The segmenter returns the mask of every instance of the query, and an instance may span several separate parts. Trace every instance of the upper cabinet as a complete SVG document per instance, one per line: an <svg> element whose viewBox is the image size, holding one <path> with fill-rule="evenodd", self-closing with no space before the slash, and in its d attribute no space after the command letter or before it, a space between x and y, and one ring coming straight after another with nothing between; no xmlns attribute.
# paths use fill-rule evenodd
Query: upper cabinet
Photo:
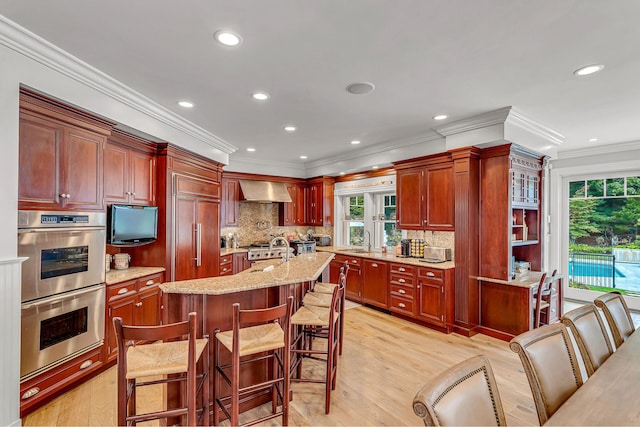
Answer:
<svg viewBox="0 0 640 427"><path fill-rule="evenodd" d="M222 182L221 219L221 227L238 226L239 224L239 202L241 198L241 191L239 183L239 179L222 177Z"/></svg>
<svg viewBox="0 0 640 427"><path fill-rule="evenodd" d="M312 226L329 226L333 225L334 189L334 179L330 177L321 177L308 180L306 199L306 224Z"/></svg>
<svg viewBox="0 0 640 427"><path fill-rule="evenodd" d="M154 205L156 200L155 189L156 162L155 145L119 131L115 131L108 139L104 151L104 195L106 203L136 204L145 205Z"/></svg>
<svg viewBox="0 0 640 427"><path fill-rule="evenodd" d="M396 194L397 198L397 228L402 229L443 231L453 231L455 219L453 165L449 154L445 153L402 162L394 163L397 174Z"/></svg>
<svg viewBox="0 0 640 427"><path fill-rule="evenodd" d="M281 203L281 206L279 210L279 226L303 226L307 224L305 215L306 201L305 203L306 184L302 182L300 183L291 182L285 184L292 200L292 202Z"/></svg>
<svg viewBox="0 0 640 427"><path fill-rule="evenodd" d="M513 260L530 262L532 271L540 271L542 266L542 216L541 212L542 188L542 173L545 157L513 144L482 149L481 158L480 205L480 276L507 280L513 272Z"/></svg>
<svg viewBox="0 0 640 427"><path fill-rule="evenodd" d="M112 124L90 114L68 107L63 108L58 102L26 89L21 89L20 103L19 152L19 182L18 209L64 210L103 210L103 149Z"/></svg>

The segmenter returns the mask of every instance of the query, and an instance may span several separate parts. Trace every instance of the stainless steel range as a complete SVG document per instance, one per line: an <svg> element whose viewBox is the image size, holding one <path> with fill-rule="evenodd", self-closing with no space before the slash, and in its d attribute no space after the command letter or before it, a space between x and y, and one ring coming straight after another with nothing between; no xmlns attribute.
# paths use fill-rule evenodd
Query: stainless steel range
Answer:
<svg viewBox="0 0 640 427"><path fill-rule="evenodd" d="M282 258L288 251L291 257L294 252L292 248L288 248L284 245L280 246L275 246L270 249L269 247L269 243L258 242L254 242L249 246L244 247L248 250L248 261L257 261L261 260Z"/></svg>

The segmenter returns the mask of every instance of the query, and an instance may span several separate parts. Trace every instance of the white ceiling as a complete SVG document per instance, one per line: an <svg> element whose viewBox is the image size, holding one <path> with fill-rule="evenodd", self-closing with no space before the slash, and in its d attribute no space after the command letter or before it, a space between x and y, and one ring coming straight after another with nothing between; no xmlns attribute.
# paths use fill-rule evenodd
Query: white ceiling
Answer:
<svg viewBox="0 0 640 427"><path fill-rule="evenodd" d="M1 14L239 148L230 158L253 156L260 161L296 165L356 154L359 150L428 133L433 127L511 105L524 115L566 137L558 152L640 139L640 0L561 0L183 0L95 0L0 0ZM237 48L223 47L212 38L214 31L229 29L241 34L244 42ZM376 91L363 95L349 95L344 89L349 83L364 81L375 83ZM580 78L573 75L575 69L593 63L606 65L602 73ZM267 102L254 102L249 94L260 89L272 95ZM181 98L195 102L196 108L186 111L176 104ZM440 112L451 116L440 123L431 118ZM281 128L290 123L299 129L290 135ZM363 141L358 147L348 143L354 138ZM256 153L246 153L246 147L255 147Z"/></svg>

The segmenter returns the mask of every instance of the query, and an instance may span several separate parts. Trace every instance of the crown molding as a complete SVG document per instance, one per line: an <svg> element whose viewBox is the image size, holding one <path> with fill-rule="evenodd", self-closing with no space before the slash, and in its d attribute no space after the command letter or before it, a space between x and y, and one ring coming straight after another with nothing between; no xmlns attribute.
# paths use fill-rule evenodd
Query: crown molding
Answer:
<svg viewBox="0 0 640 427"><path fill-rule="evenodd" d="M300 164L277 161L270 161L246 155L238 154L234 154L229 156L229 165L225 167L225 171L243 172L250 173L258 173L285 176L302 177L306 177L306 170L304 166Z"/></svg>
<svg viewBox="0 0 640 427"><path fill-rule="evenodd" d="M526 117L517 110L512 108L506 120L507 123L512 124L524 130L556 145L560 145L565 141L565 137L561 134L546 126Z"/></svg>
<svg viewBox="0 0 640 427"><path fill-rule="evenodd" d="M73 56L39 36L0 15L0 43L10 49L74 80L173 128L229 155L238 149L236 147L199 126L185 119L85 62Z"/></svg>
<svg viewBox="0 0 640 427"><path fill-rule="evenodd" d="M592 156L598 156L615 153L631 151L640 152L640 141L630 141L626 142L578 149L573 150L561 151L558 152L557 160L569 159Z"/></svg>

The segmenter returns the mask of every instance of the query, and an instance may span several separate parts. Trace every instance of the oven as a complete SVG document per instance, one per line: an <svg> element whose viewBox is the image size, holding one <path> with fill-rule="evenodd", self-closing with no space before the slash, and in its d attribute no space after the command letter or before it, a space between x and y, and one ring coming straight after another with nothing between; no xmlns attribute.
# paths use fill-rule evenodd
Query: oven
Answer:
<svg viewBox="0 0 640 427"><path fill-rule="evenodd" d="M62 212L18 211L18 256L28 258L22 265L21 344L21 380L23 381L103 344L104 339L105 291L106 214L102 212Z"/></svg>

